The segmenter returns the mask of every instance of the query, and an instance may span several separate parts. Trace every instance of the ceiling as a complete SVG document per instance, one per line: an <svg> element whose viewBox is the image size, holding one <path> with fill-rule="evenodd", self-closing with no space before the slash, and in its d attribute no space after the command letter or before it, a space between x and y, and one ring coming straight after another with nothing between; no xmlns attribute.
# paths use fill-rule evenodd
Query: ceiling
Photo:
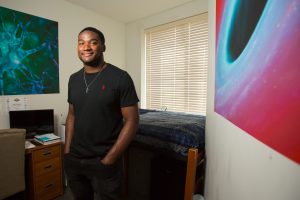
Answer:
<svg viewBox="0 0 300 200"><path fill-rule="evenodd" d="M125 23L127 23L141 19L164 11L181 5L193 0L83 0L65 0L71 3L89 9L102 15L107 16L118 21Z"/></svg>

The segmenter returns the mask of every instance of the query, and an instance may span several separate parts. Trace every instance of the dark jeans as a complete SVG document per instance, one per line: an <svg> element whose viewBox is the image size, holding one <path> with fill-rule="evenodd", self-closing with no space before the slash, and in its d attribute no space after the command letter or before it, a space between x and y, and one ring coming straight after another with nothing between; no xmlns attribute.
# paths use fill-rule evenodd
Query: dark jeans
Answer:
<svg viewBox="0 0 300 200"><path fill-rule="evenodd" d="M121 192L122 170L122 163L121 159L112 165L104 165L100 162L100 158L82 159L77 158L68 154L64 156L64 167L67 178L68 184L69 185L74 197L74 200L94 200L94 198L98 200L121 200Z"/></svg>

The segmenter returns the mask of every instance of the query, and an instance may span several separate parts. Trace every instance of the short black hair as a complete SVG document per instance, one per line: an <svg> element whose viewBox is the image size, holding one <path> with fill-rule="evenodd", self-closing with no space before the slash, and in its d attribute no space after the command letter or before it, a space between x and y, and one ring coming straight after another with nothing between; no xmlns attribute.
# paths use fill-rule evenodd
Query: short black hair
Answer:
<svg viewBox="0 0 300 200"><path fill-rule="evenodd" d="M99 38L102 43L103 46L105 43L105 38L103 33L99 30L93 27L87 27L83 29L79 32L79 36L82 32L86 31L90 31L93 32L97 34Z"/></svg>

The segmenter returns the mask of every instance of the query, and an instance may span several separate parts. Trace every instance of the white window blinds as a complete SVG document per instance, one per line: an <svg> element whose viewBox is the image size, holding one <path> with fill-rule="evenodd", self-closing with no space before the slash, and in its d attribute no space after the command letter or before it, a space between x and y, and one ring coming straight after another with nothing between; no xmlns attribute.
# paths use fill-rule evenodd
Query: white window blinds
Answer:
<svg viewBox="0 0 300 200"><path fill-rule="evenodd" d="M185 112L196 113L206 115L207 78L208 56L208 15L206 13L195 16L178 21L145 30L146 44L146 107L149 109L159 109L166 107L168 111Z"/></svg>

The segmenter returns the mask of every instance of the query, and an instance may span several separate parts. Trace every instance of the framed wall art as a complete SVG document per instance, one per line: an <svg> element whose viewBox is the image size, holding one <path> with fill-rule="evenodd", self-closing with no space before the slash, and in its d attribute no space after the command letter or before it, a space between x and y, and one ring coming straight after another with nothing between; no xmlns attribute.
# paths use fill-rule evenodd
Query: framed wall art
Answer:
<svg viewBox="0 0 300 200"><path fill-rule="evenodd" d="M298 52L300 51L300 0L271 1L263 0L217 0L216 15L216 64L215 99L214 108L216 112L255 138L292 160L300 164L300 125L299 121L300 115L300 57Z"/></svg>
<svg viewBox="0 0 300 200"><path fill-rule="evenodd" d="M38 94L59 93L59 70L58 47L58 22L24 13L6 8L0 6L0 95L15 95Z"/></svg>

